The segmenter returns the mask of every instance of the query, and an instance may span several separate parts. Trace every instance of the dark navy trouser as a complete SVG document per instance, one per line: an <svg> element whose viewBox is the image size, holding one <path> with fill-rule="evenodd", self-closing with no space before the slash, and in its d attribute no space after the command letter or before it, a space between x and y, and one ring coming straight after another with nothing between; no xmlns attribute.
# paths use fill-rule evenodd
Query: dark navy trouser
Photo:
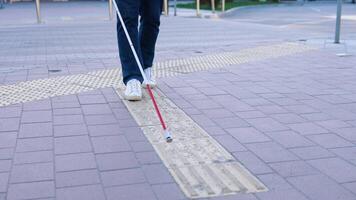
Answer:
<svg viewBox="0 0 356 200"><path fill-rule="evenodd" d="M115 0L125 23L132 41L140 59L144 69L152 67L155 51L155 46L159 32L160 21L160 17L162 10L162 0ZM132 79L137 79L143 81L142 77L122 27L118 18L117 27L117 33L119 52L122 67L123 77L123 81L125 84ZM138 25L139 15L140 17L140 28Z"/></svg>

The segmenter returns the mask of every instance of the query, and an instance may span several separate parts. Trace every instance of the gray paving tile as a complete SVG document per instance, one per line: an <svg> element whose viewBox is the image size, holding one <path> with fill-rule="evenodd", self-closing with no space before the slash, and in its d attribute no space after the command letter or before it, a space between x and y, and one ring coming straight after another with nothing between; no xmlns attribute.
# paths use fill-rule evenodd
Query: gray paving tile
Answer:
<svg viewBox="0 0 356 200"><path fill-rule="evenodd" d="M59 155L60 154L78 153L91 152L92 150L91 144L88 136L71 136L69 137L62 137L56 138L54 139L55 147L55 154Z"/></svg>
<svg viewBox="0 0 356 200"><path fill-rule="evenodd" d="M14 164L26 164L37 163L50 162L54 161L53 154L53 152L51 151L38 151L34 152L30 152L16 153L14 157Z"/></svg>
<svg viewBox="0 0 356 200"><path fill-rule="evenodd" d="M112 113L108 115L93 115L85 116L86 124L89 125L95 125L112 124L117 123L119 122Z"/></svg>
<svg viewBox="0 0 356 200"><path fill-rule="evenodd" d="M292 124L288 125L291 129L301 134L302 135L308 135L315 134L328 133L329 131L319 126L314 123L308 122L304 123L300 123Z"/></svg>
<svg viewBox="0 0 356 200"><path fill-rule="evenodd" d="M355 195L354 195L350 192L344 188L323 175L313 175L309 176L305 176L295 177L288 178L288 181L292 184L300 191L304 193L308 198L312 199L333 200L338 199L347 200L351 200L355 199Z"/></svg>
<svg viewBox="0 0 356 200"><path fill-rule="evenodd" d="M91 138L93 145L95 153L107 153L114 152L131 151L131 149L130 145L126 139L125 136L119 135L121 136L111 136L93 137Z"/></svg>
<svg viewBox="0 0 356 200"><path fill-rule="evenodd" d="M289 161L298 160L298 157L297 157L286 149L274 142L266 142L262 143L246 144L245 146L260 158L265 162L276 162Z"/></svg>
<svg viewBox="0 0 356 200"><path fill-rule="evenodd" d="M351 127L351 125L340 120L325 120L327 121L323 121L315 122L319 125L325 128L325 129L332 130L340 128L349 127Z"/></svg>
<svg viewBox="0 0 356 200"><path fill-rule="evenodd" d="M315 113L301 114L300 116L307 120L311 122L318 121L323 121L332 119L332 117L327 114L323 113L319 112L321 113Z"/></svg>
<svg viewBox="0 0 356 200"><path fill-rule="evenodd" d="M290 112L280 106L274 105L268 105L266 106L256 106L255 108L263 113L267 115L273 114L277 114L288 113Z"/></svg>
<svg viewBox="0 0 356 200"><path fill-rule="evenodd" d="M86 186L80 186L76 187L62 188L56 189L56 194L57 200L76 200L80 199L93 200L106 200L105 195L103 189L100 185L90 185Z"/></svg>
<svg viewBox="0 0 356 200"><path fill-rule="evenodd" d="M308 200L308 198L306 197L300 192L294 189L289 189L285 190L274 190L265 192L257 193L256 196L261 200L284 200L288 199L289 200Z"/></svg>
<svg viewBox="0 0 356 200"><path fill-rule="evenodd" d="M56 172L71 171L76 170L91 169L95 169L97 166L95 161L95 157L93 153L81 153L79 154L59 155L55 157L55 166Z"/></svg>
<svg viewBox="0 0 356 200"><path fill-rule="evenodd" d="M356 194L356 182L351 182L353 183L347 183L343 184L344 187L355 194Z"/></svg>
<svg viewBox="0 0 356 200"><path fill-rule="evenodd" d="M78 115L83 114L82 111L82 109L78 107L79 108L67 108L53 109L53 115Z"/></svg>
<svg viewBox="0 0 356 200"><path fill-rule="evenodd" d="M132 168L134 169L129 169L117 170L113 171L101 172L101 176L103 183L104 186L107 187L124 185L135 184L143 183L147 182L144 174L141 168Z"/></svg>
<svg viewBox="0 0 356 200"><path fill-rule="evenodd" d="M51 121L46 123L37 123L25 124L21 124L20 130L19 133L19 138L25 138L36 137L40 137L53 136L53 129Z"/></svg>
<svg viewBox="0 0 356 200"><path fill-rule="evenodd" d="M16 152L24 152L37 151L52 150L53 148L53 141L52 137L42 137L40 138L34 138L18 139L17 141Z"/></svg>
<svg viewBox="0 0 356 200"><path fill-rule="evenodd" d="M321 134L319 135L313 135L307 136L309 139L325 148L331 148L344 147L353 146L355 145L335 134Z"/></svg>
<svg viewBox="0 0 356 200"><path fill-rule="evenodd" d="M230 128L243 127L248 127L249 125L246 121L237 117L229 117L225 118L221 118L213 119L214 122L219 126L224 129Z"/></svg>
<svg viewBox="0 0 356 200"><path fill-rule="evenodd" d="M153 185L152 188L157 197L158 200L181 200L185 199L185 196L178 186L174 183L171 183L167 184Z"/></svg>
<svg viewBox="0 0 356 200"><path fill-rule="evenodd" d="M88 128L90 136L98 136L115 135L119 135L123 134L123 129L117 124L106 124L104 125L98 125L88 126Z"/></svg>
<svg viewBox="0 0 356 200"><path fill-rule="evenodd" d="M202 127L208 134L213 136L216 135L216 136L221 135L226 135L227 133L223 128L216 126L208 126L206 127Z"/></svg>
<svg viewBox="0 0 356 200"><path fill-rule="evenodd" d="M162 163L161 159L160 158L157 154L156 152L152 151L148 152L140 152L136 153L136 157L139 162L141 165L154 164Z"/></svg>
<svg viewBox="0 0 356 200"><path fill-rule="evenodd" d="M316 145L304 137L299 134L298 134L293 131L282 131L280 132L271 132L267 133L269 137L273 138L272 139L280 144L286 148L304 147L307 146L312 146Z"/></svg>
<svg viewBox="0 0 356 200"><path fill-rule="evenodd" d="M54 168L52 163L38 163L34 164L16 165L12 168L11 175L10 182L13 183L31 182L40 181L44 181L53 180L54 178Z"/></svg>
<svg viewBox="0 0 356 200"><path fill-rule="evenodd" d="M4 133L0 133L0 148L8 148L15 147L16 143L17 136L17 132L2 132Z"/></svg>
<svg viewBox="0 0 356 200"><path fill-rule="evenodd" d="M143 200L141 199L150 200L155 200L157 199L154 194L150 185L146 184L135 184L133 185L118 186L114 187L108 188L105 189L106 195L108 200Z"/></svg>
<svg viewBox="0 0 356 200"><path fill-rule="evenodd" d="M21 117L22 111L22 107L1 107L0 110L0 118L17 118Z"/></svg>
<svg viewBox="0 0 356 200"><path fill-rule="evenodd" d="M256 175L257 174L264 174L271 173L273 172L271 168L254 154L250 152L236 152L232 154L234 155L233 156L241 163L251 172Z"/></svg>
<svg viewBox="0 0 356 200"><path fill-rule="evenodd" d="M290 149L292 152L301 158L305 160L309 160L313 159L324 158L334 157L335 155L326 149L323 148L319 146L313 146L309 147L303 147Z"/></svg>
<svg viewBox="0 0 356 200"><path fill-rule="evenodd" d="M17 131L19 130L20 118L2 118L4 119L0 119L0 132Z"/></svg>
<svg viewBox="0 0 356 200"><path fill-rule="evenodd" d="M291 162L287 162L273 163L268 165L275 170L277 173L284 177L302 176L315 174L319 174L320 172L318 171L306 162L304 161L289 161Z"/></svg>
<svg viewBox="0 0 356 200"><path fill-rule="evenodd" d="M96 155L96 160L97 160L100 171L111 170L125 169L130 168L134 168L139 167L139 165L134 153L130 152L123 152L121 153L114 153L100 154Z"/></svg>
<svg viewBox="0 0 356 200"><path fill-rule="evenodd" d="M10 184L9 187L8 191L7 200L11 200L30 199L34 199L43 198L54 197L55 195L55 186L53 181L45 181L43 182L22 183L18 184Z"/></svg>
<svg viewBox="0 0 356 200"><path fill-rule="evenodd" d="M10 171L12 165L12 161L10 160L0 160L0 172L6 172Z"/></svg>
<svg viewBox="0 0 356 200"><path fill-rule="evenodd" d="M301 123L307 121L298 115L291 113L286 113L284 114L275 114L271 115L272 118L284 124L299 123Z"/></svg>
<svg viewBox="0 0 356 200"><path fill-rule="evenodd" d="M50 110L52 109L51 102L50 100L46 99L44 100L36 101L32 102L28 102L24 104L23 105L23 109L24 111L28 111L45 110Z"/></svg>
<svg viewBox="0 0 356 200"><path fill-rule="evenodd" d="M80 104L97 104L106 103L106 100L103 95L79 95L78 97Z"/></svg>
<svg viewBox="0 0 356 200"><path fill-rule="evenodd" d="M344 158L346 160L351 161L356 160L356 147L343 147L345 148L340 148L330 149L330 151L342 158Z"/></svg>
<svg viewBox="0 0 356 200"><path fill-rule="evenodd" d="M4 160L8 159L9 160L13 158L14 150L13 148L6 148L4 149L0 149L0 159Z"/></svg>
<svg viewBox="0 0 356 200"><path fill-rule="evenodd" d="M96 169L92 170L82 170L78 171L62 172L56 173L55 179L56 185L57 188L66 187L70 187L83 185L100 184L100 180L99 173Z"/></svg>
<svg viewBox="0 0 356 200"><path fill-rule="evenodd" d="M250 125L263 132L268 132L277 131L288 130L288 127L285 126L279 122L273 119L269 118L257 118L255 119L247 119L247 121Z"/></svg>
<svg viewBox="0 0 356 200"><path fill-rule="evenodd" d="M235 115L233 113L226 109L222 108L218 109L214 109L202 110L205 115L211 119L224 118L234 117Z"/></svg>
<svg viewBox="0 0 356 200"><path fill-rule="evenodd" d="M198 124L203 127L210 126L216 126L218 125L206 116L202 114L198 114L200 115L191 115L190 117Z"/></svg>
<svg viewBox="0 0 356 200"><path fill-rule="evenodd" d="M52 111L50 110L45 110L43 111L25 111L22 113L21 122L22 123L28 123L45 122L51 122L52 120Z"/></svg>
<svg viewBox="0 0 356 200"><path fill-rule="evenodd" d="M0 173L0 192L4 192L5 193L7 192L8 184L9 177L9 173Z"/></svg>
<svg viewBox="0 0 356 200"><path fill-rule="evenodd" d="M260 111L256 111L258 110L254 111L249 111L239 112L235 112L235 114L239 117L243 119L247 119L260 118L266 117L266 115Z"/></svg>
<svg viewBox="0 0 356 200"><path fill-rule="evenodd" d="M354 182L356 181L356 166L353 165L339 158L325 158L321 159L313 160L308 161L308 163L328 176L335 180L339 183Z"/></svg>
<svg viewBox="0 0 356 200"><path fill-rule="evenodd" d="M147 140L146 136L145 136L140 128L136 127L128 127L126 128L122 128L122 130L126 138L129 142L136 142L143 141L147 141Z"/></svg>
<svg viewBox="0 0 356 200"><path fill-rule="evenodd" d="M236 140L236 139L229 135L217 135L219 136L214 136L214 139L218 141L222 146L230 152L233 152L246 151L246 148Z"/></svg>
<svg viewBox="0 0 356 200"><path fill-rule="evenodd" d="M352 127L348 128L342 128L333 130L333 132L342 137L343 138L344 138L350 141L356 141L356 127Z"/></svg>
<svg viewBox="0 0 356 200"><path fill-rule="evenodd" d="M246 128L236 128L226 129L227 132L236 139L240 142L244 144L244 143L248 143L263 142L270 141L270 138L269 138L259 131L252 127L248 127Z"/></svg>
<svg viewBox="0 0 356 200"><path fill-rule="evenodd" d="M174 182L174 180L168 171L166 167L162 164L152 164L150 165L143 165L142 168L145 175L147 179L150 184L157 184L170 183Z"/></svg>
<svg viewBox="0 0 356 200"><path fill-rule="evenodd" d="M272 173L274 174L269 174L259 175L257 176L259 180L263 182L270 191L276 190L277 191L292 189L294 188L283 178L280 175L276 174Z"/></svg>
<svg viewBox="0 0 356 200"><path fill-rule="evenodd" d="M82 115L63 115L57 116L58 115L54 116L53 123L55 125L65 125L78 124L82 124L84 123L84 119Z"/></svg>
<svg viewBox="0 0 356 200"><path fill-rule="evenodd" d="M55 137L70 136L87 135L88 135L88 131L86 125L84 124L69 124L67 125L57 125L53 127L54 135Z"/></svg>
<svg viewBox="0 0 356 200"><path fill-rule="evenodd" d="M111 109L108 104L90 104L88 105L83 105L81 106L84 114L87 115L91 115L106 114L110 114L112 113Z"/></svg>
<svg viewBox="0 0 356 200"><path fill-rule="evenodd" d="M154 151L154 149L152 145L152 144L147 141L140 141L138 142L131 142L130 145L133 151L136 152L150 152Z"/></svg>

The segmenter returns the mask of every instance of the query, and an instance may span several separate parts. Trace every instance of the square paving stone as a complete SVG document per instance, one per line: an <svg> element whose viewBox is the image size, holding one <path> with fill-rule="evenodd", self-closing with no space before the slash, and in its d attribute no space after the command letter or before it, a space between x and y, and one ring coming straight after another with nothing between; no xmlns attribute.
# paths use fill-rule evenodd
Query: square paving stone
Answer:
<svg viewBox="0 0 356 200"><path fill-rule="evenodd" d="M0 110L0 118L16 118L21 117L22 111L22 107L18 107L20 106L16 107L1 107Z"/></svg>
<svg viewBox="0 0 356 200"><path fill-rule="evenodd" d="M263 142L269 141L271 140L262 133L254 128L250 127L246 127L248 128L236 128L226 129L227 132L231 134L230 135L237 139L237 140L242 143L246 143Z"/></svg>
<svg viewBox="0 0 356 200"><path fill-rule="evenodd" d="M288 125L291 129L301 134L302 135L308 135L315 134L328 133L329 131L321 127L314 123L308 122L304 123L300 123L292 124Z"/></svg>
<svg viewBox="0 0 356 200"><path fill-rule="evenodd" d="M262 143L246 144L246 147L249 149L265 162L269 163L272 162L276 162L289 161L298 160L298 157L297 157L286 149L274 142L266 142Z"/></svg>
<svg viewBox="0 0 356 200"><path fill-rule="evenodd" d="M63 137L55 138L54 143L55 141L55 154L61 154L78 153L91 152L92 150L91 144L88 136L72 136L68 137Z"/></svg>
<svg viewBox="0 0 356 200"><path fill-rule="evenodd" d="M53 114L56 115L60 116L61 115L78 115L82 114L82 109L80 108L63 108L59 109L53 109Z"/></svg>
<svg viewBox="0 0 356 200"><path fill-rule="evenodd" d="M11 170L12 163L11 160L0 160L0 172L7 172Z"/></svg>
<svg viewBox="0 0 356 200"><path fill-rule="evenodd" d="M1 133L0 131L0 148L10 148L15 147L17 138L17 132L3 132Z"/></svg>
<svg viewBox="0 0 356 200"><path fill-rule="evenodd" d="M10 184L9 187L7 198L7 200L12 200L31 199L35 199L53 197L55 196L55 185L53 181L45 181L41 182L22 183L18 184Z"/></svg>
<svg viewBox="0 0 356 200"><path fill-rule="evenodd" d="M58 125L53 127L54 129L54 135L55 137L68 136L69 136L88 135L88 131L86 125L84 124L71 124L67 125Z"/></svg>
<svg viewBox="0 0 356 200"><path fill-rule="evenodd" d="M159 200L181 200L185 199L185 196L177 184L173 183L168 183L170 184L166 184L154 185L152 187L154 192Z"/></svg>
<svg viewBox="0 0 356 200"><path fill-rule="evenodd" d="M157 154L156 152L152 151L150 152L140 152L136 153L136 156L138 160L141 165L154 164L158 164L162 163L161 159L160 158Z"/></svg>
<svg viewBox="0 0 356 200"><path fill-rule="evenodd" d="M247 121L250 125L263 132L267 132L278 131L287 130L288 128L279 122L273 119L269 118L258 118L254 119L247 119Z"/></svg>
<svg viewBox="0 0 356 200"><path fill-rule="evenodd" d="M0 132L17 131L19 130L20 119L18 118L5 118L1 119L0 117Z"/></svg>
<svg viewBox="0 0 356 200"><path fill-rule="evenodd" d="M113 114L106 115L86 115L85 118L87 125L95 125L112 124L116 124L119 122Z"/></svg>
<svg viewBox="0 0 356 200"><path fill-rule="evenodd" d="M290 161L292 162L287 162L273 163L268 166L270 166L278 173L282 176L284 177L299 176L309 175L321 173L318 171L306 162L304 161Z"/></svg>
<svg viewBox="0 0 356 200"><path fill-rule="evenodd" d="M24 111L22 114L21 123L27 123L44 122L52 122L52 111L50 110L46 110L44 111Z"/></svg>
<svg viewBox="0 0 356 200"><path fill-rule="evenodd" d="M243 127L247 127L250 126L246 121L237 117L230 117L226 118L222 118L214 119L212 120L220 127L224 129L231 128Z"/></svg>
<svg viewBox="0 0 356 200"><path fill-rule="evenodd" d="M90 136L100 136L115 135L119 135L123 134L123 131L118 124L103 124L105 125L100 125L88 126L88 128Z"/></svg>
<svg viewBox="0 0 356 200"><path fill-rule="evenodd" d="M9 173L0 173L0 192L2 192L6 193L7 191L9 177Z"/></svg>
<svg viewBox="0 0 356 200"><path fill-rule="evenodd" d="M16 148L16 152L26 152L35 151L52 150L53 148L53 138L51 137L42 137L40 138L34 138L18 139Z"/></svg>
<svg viewBox="0 0 356 200"><path fill-rule="evenodd" d="M90 200L106 200L105 196L104 191L101 185L89 185L85 186L81 186L65 188L60 188L56 190L56 192L57 200L77 200L81 199Z"/></svg>
<svg viewBox="0 0 356 200"><path fill-rule="evenodd" d="M155 200L157 199L150 185L146 184L135 184L131 185L119 186L107 188L105 189L106 195L108 200Z"/></svg>
<svg viewBox="0 0 356 200"><path fill-rule="evenodd" d="M325 176L323 175L312 175L308 176L304 176L294 177L288 178L288 181L292 184L300 191L304 193L309 199L332 200L353 200L355 199L355 195L354 195L340 185L331 180Z"/></svg>
<svg viewBox="0 0 356 200"><path fill-rule="evenodd" d="M124 152L120 153L114 153L98 154L97 153L96 158L100 171L111 170L134 168L139 167L139 165L134 153L130 152Z"/></svg>
<svg viewBox="0 0 356 200"><path fill-rule="evenodd" d="M246 148L236 140L236 139L229 135L220 135L218 136L214 136L214 140L215 139L226 149L230 152L246 151Z"/></svg>
<svg viewBox="0 0 356 200"><path fill-rule="evenodd" d="M312 160L308 161L308 163L328 176L340 183L352 182L356 182L356 166L353 165L339 158L324 158L322 159Z"/></svg>
<svg viewBox="0 0 356 200"><path fill-rule="evenodd" d="M254 174L264 174L271 173L273 172L271 168L264 162L251 152L237 152L233 153L233 156L239 161L249 170Z"/></svg>
<svg viewBox="0 0 356 200"><path fill-rule="evenodd" d="M129 169L117 170L113 171L101 172L102 182L103 180L103 185L106 187L116 186L134 184L144 183L147 182L144 174L141 168L132 168L134 169Z"/></svg>
<svg viewBox="0 0 356 200"><path fill-rule="evenodd" d="M91 138L94 148L95 153L107 153L114 152L131 151L131 148L128 142L125 137L126 136L119 135L121 136L111 136L93 137Z"/></svg>
<svg viewBox="0 0 356 200"><path fill-rule="evenodd" d="M61 115L59 116L54 116L53 124L56 125L63 125L80 124L84 124L84 120L83 115Z"/></svg>
<svg viewBox="0 0 356 200"><path fill-rule="evenodd" d="M342 137L350 141L356 142L356 127L352 127L348 128L342 128L333 130L333 132Z"/></svg>
<svg viewBox="0 0 356 200"><path fill-rule="evenodd" d="M285 114L277 114L271 115L271 117L280 122L284 124L299 123L307 121L298 115L291 113L287 113Z"/></svg>
<svg viewBox="0 0 356 200"><path fill-rule="evenodd" d="M100 182L99 172L95 169L93 170L83 170L66 172L62 172L56 173L56 186L57 188L64 187L70 187L84 185L99 184Z"/></svg>
<svg viewBox="0 0 356 200"><path fill-rule="evenodd" d="M53 153L52 151L37 151L35 152L30 152L16 153L14 157L14 164L25 164L38 163L51 162L54 160Z"/></svg>
<svg viewBox="0 0 356 200"><path fill-rule="evenodd" d="M51 122L46 122L48 123L39 123L23 124L21 125L19 133L19 138L23 138L38 137L52 136L53 134L53 127Z"/></svg>
<svg viewBox="0 0 356 200"><path fill-rule="evenodd" d="M174 181L167 168L162 164L152 164L150 165L143 165L142 168L147 179L150 184L155 184L170 183L174 182Z"/></svg>
<svg viewBox="0 0 356 200"><path fill-rule="evenodd" d="M91 104L89 105L82 105L82 109L84 114L86 115L90 115L105 114L110 114L112 113L111 109L108 104Z"/></svg>
<svg viewBox="0 0 356 200"><path fill-rule="evenodd" d="M79 100L79 101L81 105L86 104L100 104L107 103L106 100L103 95L80 95L78 96Z"/></svg>
<svg viewBox="0 0 356 200"><path fill-rule="evenodd" d="M76 170L91 169L96 169L97 165L95 161L95 157L93 153L81 153L79 154L78 154L59 155L55 157L55 163L56 167L55 167L57 172L70 171Z"/></svg>
<svg viewBox="0 0 356 200"><path fill-rule="evenodd" d="M266 192L256 193L256 197L257 196L259 200L308 200L308 198L302 193L294 189L288 189L286 190L271 190Z"/></svg>
<svg viewBox="0 0 356 200"><path fill-rule="evenodd" d="M282 131L280 132L269 132L268 135L270 137L275 141L277 142L286 148L302 147L307 146L312 146L316 145L304 137L292 131Z"/></svg>
<svg viewBox="0 0 356 200"><path fill-rule="evenodd" d="M313 146L309 147L303 147L290 149L292 152L301 158L305 160L308 160L322 158L334 157L335 155L326 149L318 146Z"/></svg>
<svg viewBox="0 0 356 200"><path fill-rule="evenodd" d="M10 182L13 183L29 182L42 181L53 180L54 178L54 168L52 163L35 163L37 164L32 164L16 165L12 168Z"/></svg>
<svg viewBox="0 0 356 200"><path fill-rule="evenodd" d="M319 135L312 135L308 136L309 139L325 148L331 148L344 147L353 146L355 145L335 134L321 134Z"/></svg>

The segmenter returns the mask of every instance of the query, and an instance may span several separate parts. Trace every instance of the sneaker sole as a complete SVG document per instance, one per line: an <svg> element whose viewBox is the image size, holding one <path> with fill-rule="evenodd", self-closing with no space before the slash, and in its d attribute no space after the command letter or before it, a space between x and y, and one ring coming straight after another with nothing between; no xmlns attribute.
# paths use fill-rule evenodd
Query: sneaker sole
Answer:
<svg viewBox="0 0 356 200"><path fill-rule="evenodd" d="M138 101L142 100L142 96L125 96L125 99L129 101Z"/></svg>

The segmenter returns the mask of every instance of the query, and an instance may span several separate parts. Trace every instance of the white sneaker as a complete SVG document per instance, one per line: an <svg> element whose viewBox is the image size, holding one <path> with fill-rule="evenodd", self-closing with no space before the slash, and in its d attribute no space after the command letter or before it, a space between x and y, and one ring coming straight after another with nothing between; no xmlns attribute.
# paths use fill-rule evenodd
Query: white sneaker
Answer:
<svg viewBox="0 0 356 200"><path fill-rule="evenodd" d="M146 68L144 71L145 75L146 75L147 81L145 80L143 81L142 86L142 87L146 88L147 86L147 84L152 88L156 87L156 82L153 76L152 71L152 67L148 67L150 68Z"/></svg>
<svg viewBox="0 0 356 200"><path fill-rule="evenodd" d="M133 101L138 101L142 99L141 82L136 79L132 79L126 83L126 89L124 95L126 100Z"/></svg>

